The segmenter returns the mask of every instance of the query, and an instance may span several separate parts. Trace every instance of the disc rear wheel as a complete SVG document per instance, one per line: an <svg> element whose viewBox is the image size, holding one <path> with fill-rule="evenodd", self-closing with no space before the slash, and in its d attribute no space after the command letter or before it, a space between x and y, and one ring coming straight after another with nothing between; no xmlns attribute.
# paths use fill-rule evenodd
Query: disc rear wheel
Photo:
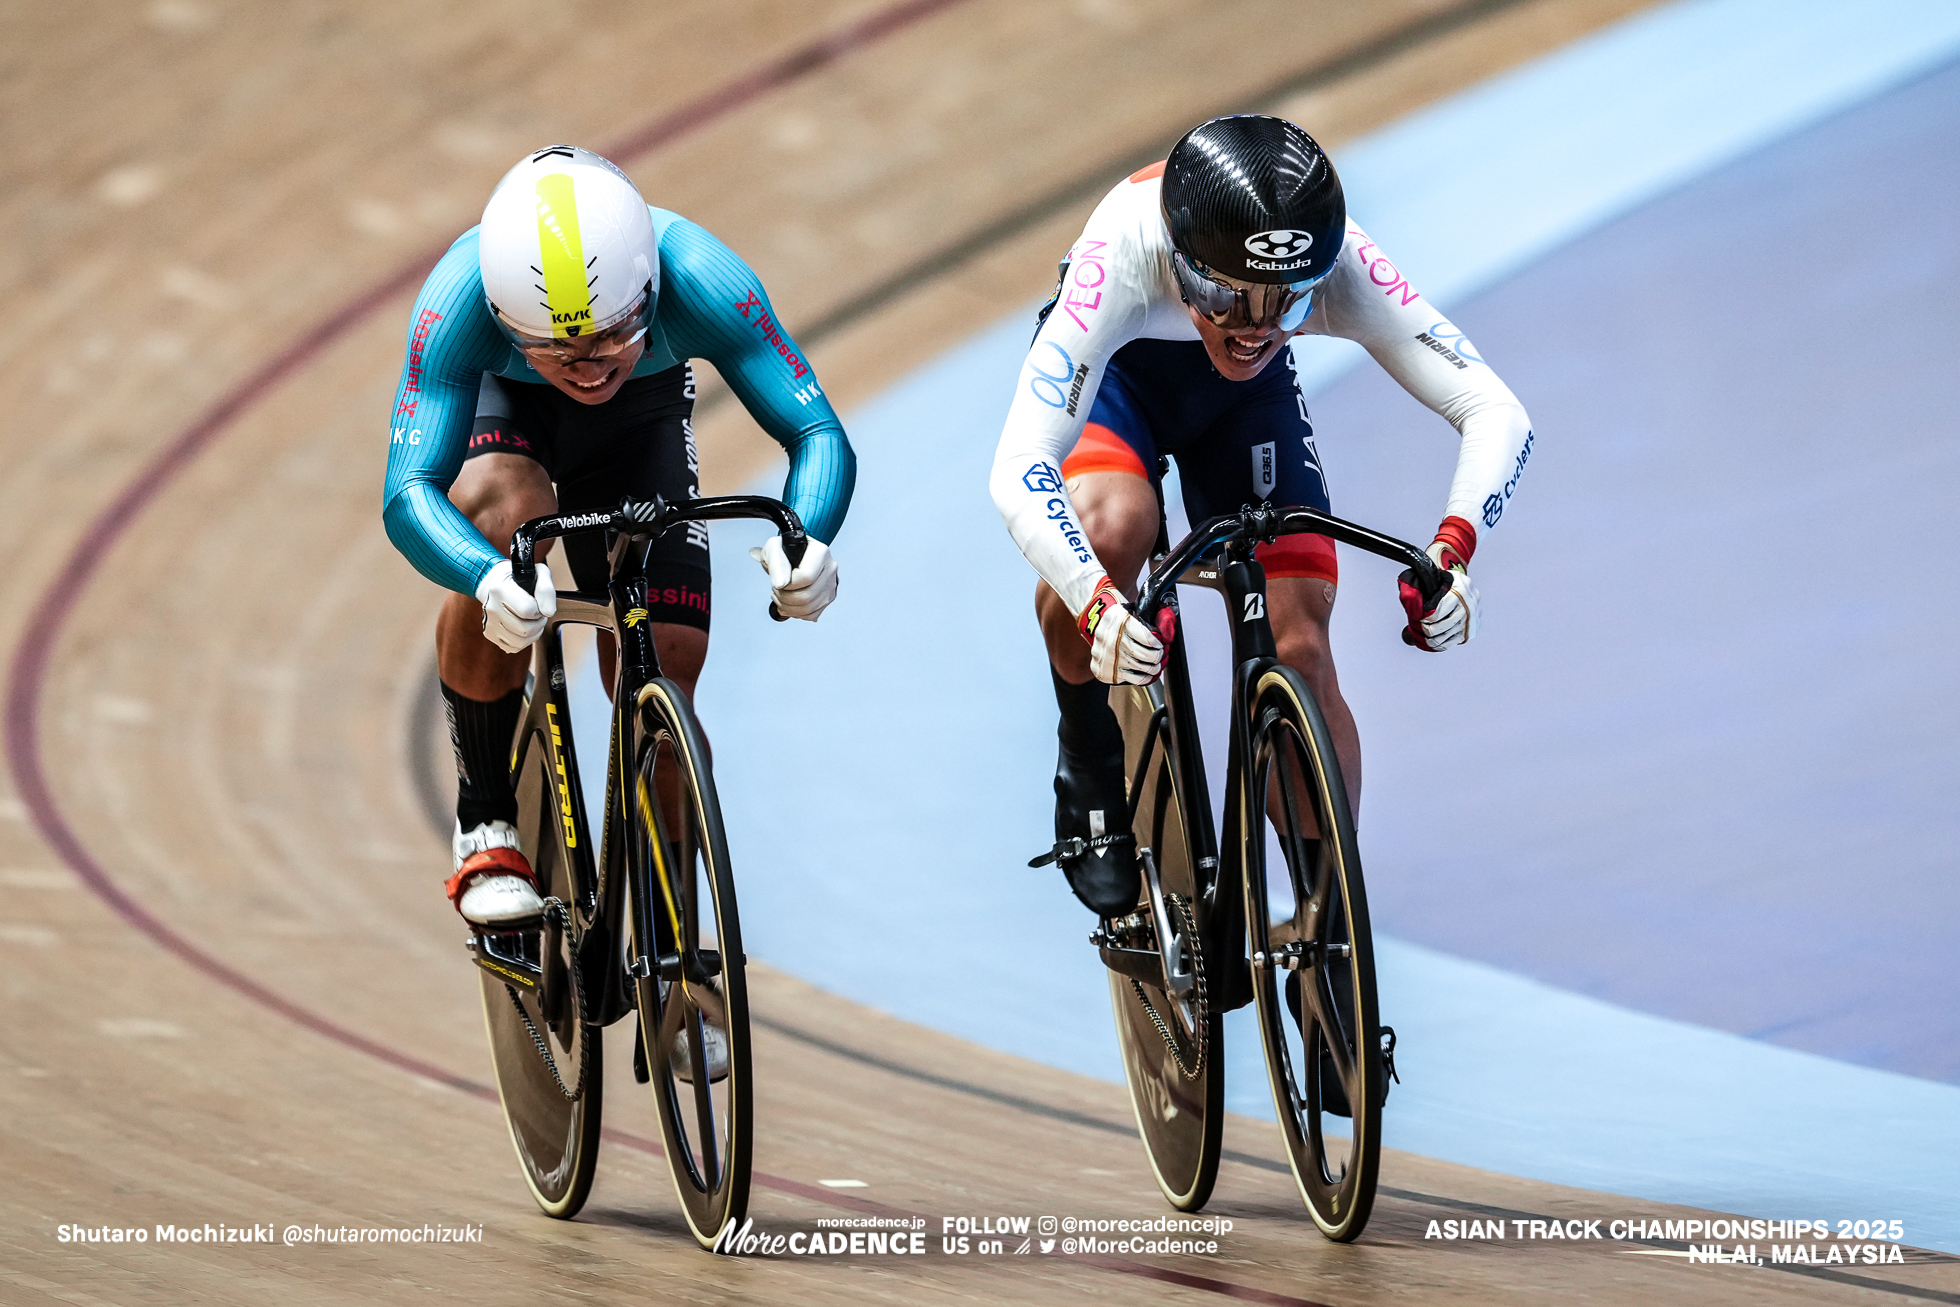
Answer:
<svg viewBox="0 0 1960 1307"><path fill-rule="evenodd" d="M1137 1125L1152 1171L1166 1199L1178 1210L1195 1211L1207 1202L1215 1182L1222 1146L1223 1100L1222 1021L1210 999L1203 947L1210 910L1209 883L1200 881L1185 823L1173 737L1167 726L1161 686L1116 688L1110 702L1123 728L1138 854L1154 861L1164 899L1161 915L1152 908L1147 876L1139 911L1146 920L1167 922L1174 940L1173 953L1195 972L1196 984L1177 994L1166 989L1160 964L1154 982L1111 969L1109 980L1119 1042Z"/></svg>
<svg viewBox="0 0 1960 1307"><path fill-rule="evenodd" d="M550 1216L568 1220L583 1206L594 1178L600 1132L602 1039L587 1022L586 998L572 968L574 953L587 925L576 900L570 861L576 833L562 795L550 737L528 723L518 751L515 779L520 840L543 893L568 903L543 928L486 937L477 943L544 971L544 985L534 990L485 968L481 973L482 1003L501 1103L524 1178L540 1208Z"/></svg>

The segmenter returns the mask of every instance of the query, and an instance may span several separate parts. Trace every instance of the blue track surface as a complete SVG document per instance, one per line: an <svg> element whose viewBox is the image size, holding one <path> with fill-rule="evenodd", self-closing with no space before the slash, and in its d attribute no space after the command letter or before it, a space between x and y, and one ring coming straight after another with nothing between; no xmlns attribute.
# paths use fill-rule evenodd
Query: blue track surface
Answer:
<svg viewBox="0 0 1960 1307"><path fill-rule="evenodd" d="M1934 566L1960 493L1953 420L1934 410L1950 390L1956 179L1951 125L1960 113L1960 5L1815 7L1717 0L1661 9L1393 128L1339 158L1359 218L1473 337L1532 408L1540 446L1515 507L1476 563L1490 606L1479 643L1439 659L1402 649L1390 577L1372 560L1348 558L1336 643L1370 757L1363 841L1380 930L1384 1012L1405 1037L1387 1142L1476 1166L1761 1216L1902 1217L1910 1242L1959 1250L1960 1055L1952 955L1959 713L1944 678L1960 628ZM717 528L720 611L701 707L715 737L751 952L851 998L1049 1063L1119 1079L1102 971L1083 939L1091 922L1051 874L1021 865L1046 843L1054 710L1031 613L1032 579L985 498L985 472L1028 326L1019 317L976 337L849 418L864 466L853 516L838 544L843 596L819 626L771 627L740 530ZM1414 537L1432 527L1453 454L1447 427L1333 348L1304 359L1338 512ZM1235 1026L1228 1089L1235 1109L1269 1115L1255 1040ZM956 637L936 620L947 597L973 616Z"/></svg>
<svg viewBox="0 0 1960 1307"><path fill-rule="evenodd" d="M1377 923L1403 937L1639 1009L1881 1068L1960 1083L1959 935L1960 697L1947 688L1960 640L1960 608L1936 598L1960 493L1952 306L1960 300L1960 67L1950 67L1689 185L1583 238L1453 312L1529 407L1541 440L1518 497L1476 568L1489 599L1484 636L1459 659L1358 659L1347 681L1371 749L1366 810ZM1355 369L1313 406L1337 508L1368 522L1421 522L1451 459L1435 424L1376 369ZM1383 623L1363 590L1344 596L1346 640L1358 644Z"/></svg>

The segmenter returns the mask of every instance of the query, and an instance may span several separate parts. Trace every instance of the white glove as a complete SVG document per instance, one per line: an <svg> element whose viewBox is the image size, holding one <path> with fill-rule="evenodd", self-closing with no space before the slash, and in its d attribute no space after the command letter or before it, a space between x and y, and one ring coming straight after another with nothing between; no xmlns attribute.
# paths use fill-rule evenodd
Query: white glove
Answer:
<svg viewBox="0 0 1960 1307"><path fill-rule="evenodd" d="M1452 646L1466 643L1475 636L1479 628L1478 593L1475 584L1465 571L1452 569L1449 574L1453 582L1450 591L1442 597L1420 624L1425 642L1431 650L1439 651Z"/></svg>
<svg viewBox="0 0 1960 1307"><path fill-rule="evenodd" d="M507 559L500 559L477 585L476 596L483 606L483 634L508 653L521 652L543 633L548 619L555 615L556 601L555 587L547 564L541 561L536 564L537 581L534 594L526 593L513 579L513 564Z"/></svg>
<svg viewBox="0 0 1960 1307"><path fill-rule="evenodd" d="M1149 684L1162 673L1166 647L1157 633L1134 616L1113 583L1106 575L1078 620L1079 628L1091 647L1091 670L1098 680L1110 684Z"/></svg>
<svg viewBox="0 0 1960 1307"><path fill-rule="evenodd" d="M1479 597L1475 584L1460 564L1445 569L1451 580L1451 589L1441 596L1426 614L1420 611L1421 600L1414 587L1403 582L1403 599L1410 621L1404 637L1407 642L1429 651L1439 651L1467 642L1476 635L1479 627ZM1441 566L1444 560L1445 543L1438 540L1427 551Z"/></svg>
<svg viewBox="0 0 1960 1307"><path fill-rule="evenodd" d="M802 563L794 568L789 564L779 535L770 537L763 546L752 548L748 552L768 574L776 607L783 616L815 621L835 597L838 585L838 569L828 545L810 536Z"/></svg>

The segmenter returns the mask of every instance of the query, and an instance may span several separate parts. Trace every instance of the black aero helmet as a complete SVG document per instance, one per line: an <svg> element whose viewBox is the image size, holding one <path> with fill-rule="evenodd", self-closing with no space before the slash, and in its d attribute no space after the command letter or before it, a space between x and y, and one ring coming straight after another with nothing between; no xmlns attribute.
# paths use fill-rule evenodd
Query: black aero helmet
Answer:
<svg viewBox="0 0 1960 1307"><path fill-rule="evenodd" d="M1168 155L1163 175L1162 200L1185 300L1221 326L1238 326L1289 318L1314 284L1333 268L1340 251L1347 219L1341 182L1325 152L1304 130L1284 119L1261 115L1238 115L1208 120L1185 135Z"/></svg>

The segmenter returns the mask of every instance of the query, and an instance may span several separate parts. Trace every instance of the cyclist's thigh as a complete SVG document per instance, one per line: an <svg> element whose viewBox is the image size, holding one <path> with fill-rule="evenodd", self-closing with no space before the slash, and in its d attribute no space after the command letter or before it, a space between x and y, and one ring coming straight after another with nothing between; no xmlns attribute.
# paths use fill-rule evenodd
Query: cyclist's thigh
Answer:
<svg viewBox="0 0 1960 1307"><path fill-rule="evenodd" d="M526 520L556 511L550 441L537 433L546 426L516 383L506 383L493 374L484 374L471 436L460 471L449 492L451 500L494 543L506 549L512 532Z"/></svg>
<svg viewBox="0 0 1960 1307"><path fill-rule="evenodd" d="M690 366L683 364L664 372L630 381L606 404L587 407L564 395L558 439L560 453L559 498L565 512L612 508L625 496L683 502L698 495L698 467L691 421L694 392ZM676 528L649 542L648 613L669 675L680 671L691 648L705 654L711 609L711 578L706 524L696 522ZM566 542L570 565L579 589L603 591L607 582L603 536L589 535ZM694 634L660 639L663 627L684 628ZM670 641L677 661L665 663Z"/></svg>
<svg viewBox="0 0 1960 1307"><path fill-rule="evenodd" d="M1328 511L1330 502L1305 403L1290 364L1290 355L1281 355L1256 379L1241 384L1246 392L1205 430L1201 438L1176 452L1186 512L1194 523L1212 515L1234 512L1245 505L1304 506ZM1269 579L1312 578L1331 585L1339 581L1333 540L1321 535L1292 535L1256 550Z"/></svg>

